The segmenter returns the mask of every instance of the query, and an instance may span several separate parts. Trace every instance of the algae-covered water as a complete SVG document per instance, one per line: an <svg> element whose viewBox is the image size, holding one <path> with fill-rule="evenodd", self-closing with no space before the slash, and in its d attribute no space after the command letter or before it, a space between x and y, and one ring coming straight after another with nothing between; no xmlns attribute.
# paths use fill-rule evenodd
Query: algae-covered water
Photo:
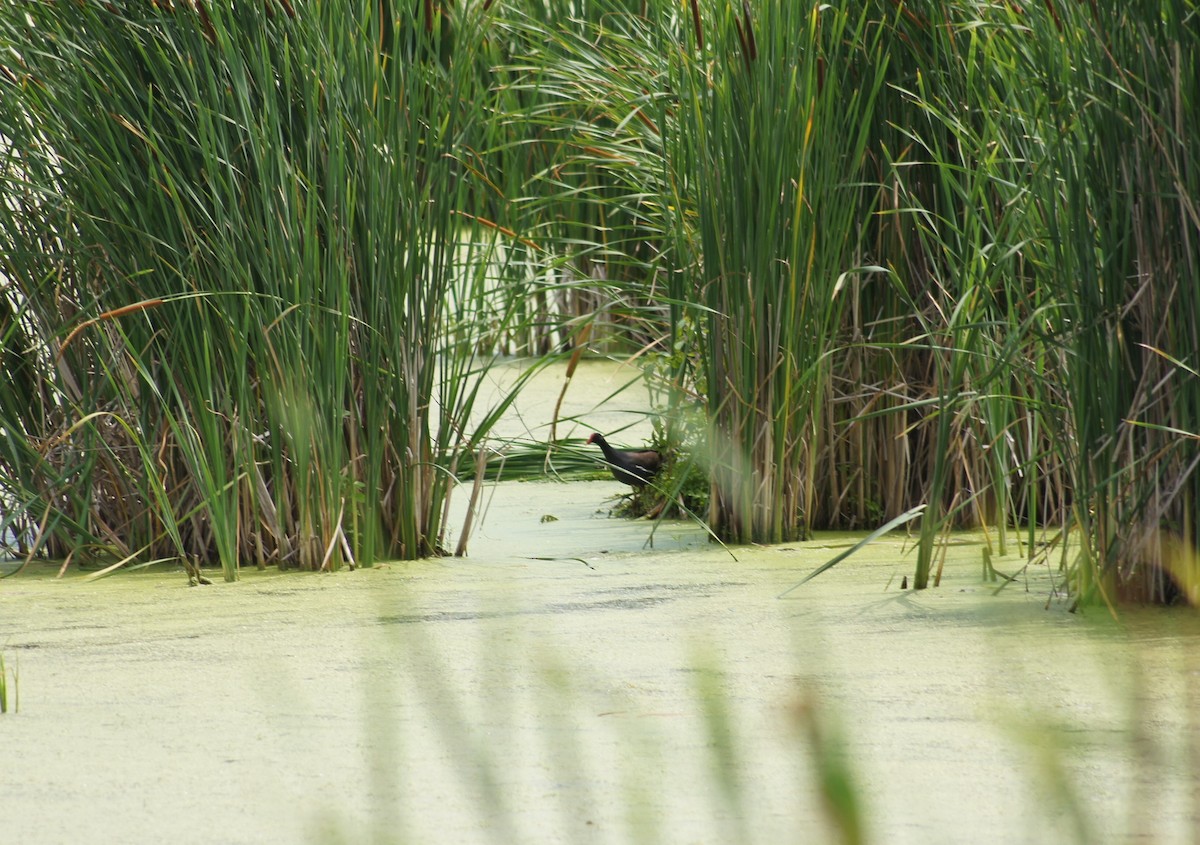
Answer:
<svg viewBox="0 0 1200 845"><path fill-rule="evenodd" d="M650 523L607 518L616 482L504 483L495 488L469 558L397 564L330 575L245 571L241 583L189 588L181 571L132 572L94 582L45 564L0 581L0 653L18 673L19 711L0 716L0 829L5 843L64 842L765 843L837 841L815 765L849 766L869 841L885 843L1194 841L1200 807L1199 624L1191 611L1130 613L1117 625L1100 612L1069 614L1046 567L1030 568L998 595L981 578L981 535L959 535L949 549L941 586L918 593L899 588L915 561L905 537L889 537L780 599L779 594L856 539L824 534L812 542L728 552L709 544L695 525L661 524L648 550ZM1021 570L1016 555L993 560L1001 572Z"/></svg>

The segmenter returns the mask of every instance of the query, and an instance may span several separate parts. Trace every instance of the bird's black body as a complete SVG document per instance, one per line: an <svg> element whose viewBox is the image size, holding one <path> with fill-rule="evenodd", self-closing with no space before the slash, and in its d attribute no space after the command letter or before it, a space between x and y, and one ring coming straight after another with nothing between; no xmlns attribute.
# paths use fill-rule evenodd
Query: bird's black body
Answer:
<svg viewBox="0 0 1200 845"><path fill-rule="evenodd" d="M661 467L662 457L660 453L654 450L622 450L611 447L603 436L594 432L588 439L588 444L595 443L599 445L615 479L634 488L642 488L655 476Z"/></svg>

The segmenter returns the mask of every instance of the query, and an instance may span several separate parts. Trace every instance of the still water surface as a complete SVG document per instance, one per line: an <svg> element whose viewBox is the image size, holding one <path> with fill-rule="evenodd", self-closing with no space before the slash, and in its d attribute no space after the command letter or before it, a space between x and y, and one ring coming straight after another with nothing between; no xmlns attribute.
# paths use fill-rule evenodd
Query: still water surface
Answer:
<svg viewBox="0 0 1200 845"><path fill-rule="evenodd" d="M0 791L5 842L105 842L766 843L836 841L813 778L814 748L801 727L813 716L840 742L832 757L850 766L871 841L883 843L1194 841L1200 800L1200 626L1191 611L1135 613L1115 624L1102 613L1068 614L1046 568L1028 570L999 595L981 580L981 535L956 536L940 587L919 593L899 589L916 560L901 535L881 542L779 600L778 595L855 539L825 534L810 542L725 552L687 524L662 524L647 549L651 524L607 518L618 484L598 482L504 483L495 488L469 558L406 563L331 575L246 571L242 582L190 589L180 572L142 572L86 583L75 572L58 581L49 565L0 581L0 651L19 671L20 712L0 716ZM998 570L1018 571L1021 559L995 559ZM581 425L601 428L580 405Z"/></svg>

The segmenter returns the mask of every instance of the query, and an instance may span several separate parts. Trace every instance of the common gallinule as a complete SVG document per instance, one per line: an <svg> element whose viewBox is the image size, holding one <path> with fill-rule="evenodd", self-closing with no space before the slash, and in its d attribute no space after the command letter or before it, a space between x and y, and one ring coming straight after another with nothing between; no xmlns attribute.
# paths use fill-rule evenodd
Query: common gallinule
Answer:
<svg viewBox="0 0 1200 845"><path fill-rule="evenodd" d="M615 479L636 488L643 488L656 474L662 466L662 455L656 450L625 450L613 448L600 433L593 433L588 439L587 444L595 443L599 445Z"/></svg>

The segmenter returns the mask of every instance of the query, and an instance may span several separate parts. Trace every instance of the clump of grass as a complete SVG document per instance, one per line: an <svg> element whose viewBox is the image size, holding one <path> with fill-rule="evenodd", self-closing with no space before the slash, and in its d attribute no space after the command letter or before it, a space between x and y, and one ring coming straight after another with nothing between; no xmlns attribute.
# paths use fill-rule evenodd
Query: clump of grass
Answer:
<svg viewBox="0 0 1200 845"><path fill-rule="evenodd" d="M669 156L677 184L690 186L683 201L694 210L699 260L682 269L689 296L704 305L701 329L712 476L709 522L720 539L735 542L783 542L807 535L830 367L845 302L845 274L857 265L863 219L871 214L874 200L862 179L867 139L886 64L880 32L868 12L792 3L743 4L740 10L704 2L690 7L698 43L688 27L676 32L671 84L679 93L679 117Z"/></svg>
<svg viewBox="0 0 1200 845"><path fill-rule="evenodd" d="M687 519L703 522L706 516L710 495L710 479L708 469L704 461L703 425L667 425L660 417L654 420L654 434L649 445L663 456L663 463L651 483L628 494L614 511L618 516Z"/></svg>
<svg viewBox="0 0 1200 845"><path fill-rule="evenodd" d="M478 151L491 147L483 58L490 17L483 4L170 4L83 3L0 6L0 42L10 46L0 61L0 274L0 422L7 446L0 458L0 493L35 523L39 554L66 557L76 549L103 542L123 560L169 557L219 562L230 581L244 562L313 569L440 553L448 547L445 513L458 465L469 461L494 413L477 426L467 426L490 358L478 355L478 338L508 329L507 303L486 302L492 250L509 229L493 222L496 188Z"/></svg>
<svg viewBox="0 0 1200 845"><path fill-rule="evenodd" d="M925 504L915 586L934 582L934 546L949 528L977 523L995 532L1002 555L1017 524L1030 550L1044 525L1084 539L1070 574L1075 592L1096 602L1163 569L1162 536L1195 550L1200 514L1199 286L1198 33L1193 0L1138 5L947 3L932 11L878 0L849 10L830 4L595 0L571 4L418 3L306 4L0 4L0 248L0 497L42 554L78 561L101 546L122 559L170 557L220 561L231 579L243 561L311 568L444 551L446 500L477 454L485 431L465 425L491 351L537 353L631 346L670 384L659 445L708 469L707 506L691 468L657 486L700 510L723 540L767 542L803 537L811 527L871 527ZM672 430L691 403L707 416L704 433Z"/></svg>
<svg viewBox="0 0 1200 845"><path fill-rule="evenodd" d="M557 60L539 68L538 122L565 157L536 181L549 208L555 197L603 202L612 214L574 230L575 243L629 270L595 287L614 308L660 281L661 329L655 335L653 310L642 311L648 345L669 360L672 378L685 372L712 425L704 441L712 471L711 523L723 539L769 540L802 535L810 527L872 527L925 504L915 586L935 583L934 546L952 526L985 525L1004 554L1018 524L1031 551L1046 525L1087 540L1071 572L1074 589L1096 600L1116 583L1155 569L1145 538L1167 531L1196 547L1200 475L1191 445L1197 430L1196 337L1197 243L1195 121L1197 35L1185 0L1154 6L946 4L934 14L884 3L862 5L861 14L791 3L736 4L696 0L677 15L637 15L626 3L596 1L562 30L536 20ZM634 262L632 244L649 245L655 261Z"/></svg>

